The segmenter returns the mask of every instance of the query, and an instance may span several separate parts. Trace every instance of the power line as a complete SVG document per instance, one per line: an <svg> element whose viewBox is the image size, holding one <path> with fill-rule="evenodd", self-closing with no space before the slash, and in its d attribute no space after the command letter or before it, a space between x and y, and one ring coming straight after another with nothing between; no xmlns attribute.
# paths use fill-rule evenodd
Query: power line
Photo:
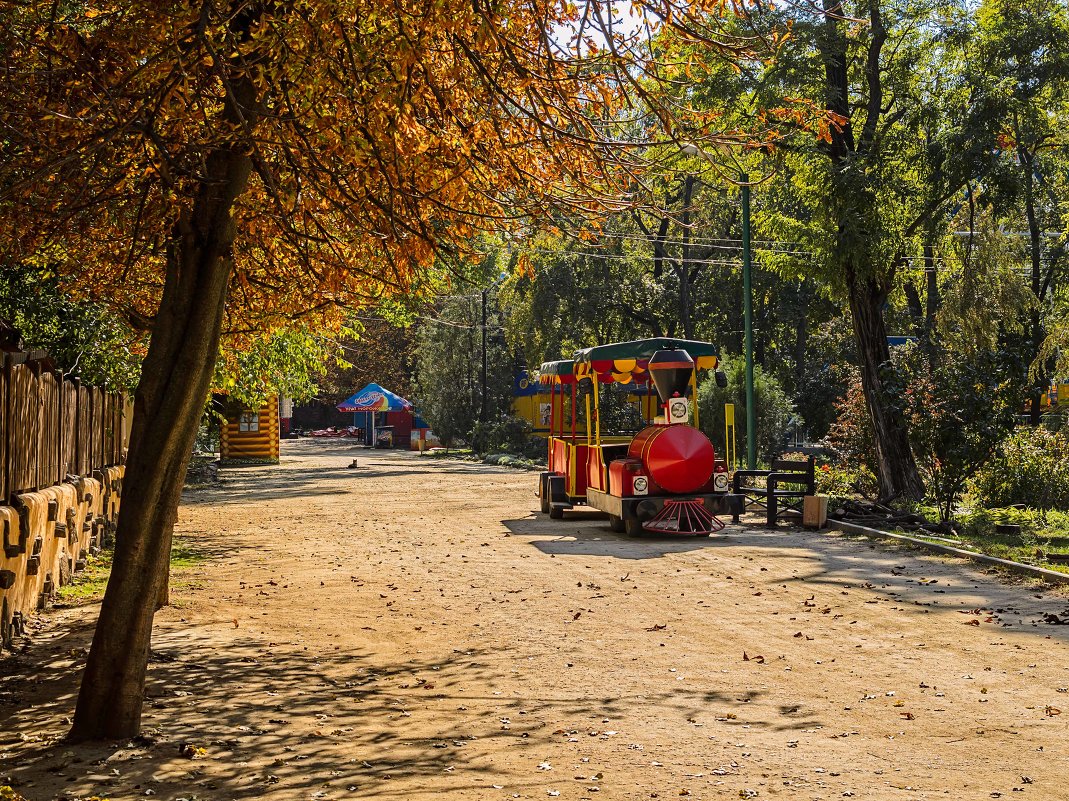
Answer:
<svg viewBox="0 0 1069 801"><path fill-rule="evenodd" d="M659 241L664 244L686 244L682 239L670 238L660 239L642 234L619 232L602 232L595 234L588 232L594 239L607 238L637 241L649 244L655 244ZM743 240L729 237L692 237L688 240L691 245L700 244L714 246L725 244L728 246L741 245ZM781 247L797 247L798 243L786 241L766 239L751 239L752 244L767 245ZM587 239L579 232L569 231L568 234L574 238L582 240Z"/></svg>
<svg viewBox="0 0 1069 801"><path fill-rule="evenodd" d="M519 252L543 255L558 255L568 257L587 257L615 261L632 262L636 260L635 256L605 252L571 251L562 252L535 248L520 249ZM689 258L685 260L687 265L738 266L742 265L741 257L737 259L703 259ZM770 251L791 255L809 257L813 254L802 252ZM651 257L638 257L642 260L649 260ZM672 261L679 261L682 259L672 259Z"/></svg>

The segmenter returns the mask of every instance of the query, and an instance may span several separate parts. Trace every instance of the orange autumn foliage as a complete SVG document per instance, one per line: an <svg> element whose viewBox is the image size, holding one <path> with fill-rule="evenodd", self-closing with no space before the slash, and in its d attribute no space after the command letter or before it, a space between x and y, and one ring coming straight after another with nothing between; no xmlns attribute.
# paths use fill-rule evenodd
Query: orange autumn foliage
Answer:
<svg viewBox="0 0 1069 801"><path fill-rule="evenodd" d="M418 289L420 273L440 255L464 255L476 233L524 223L558 209L595 213L619 202L625 182L644 170L644 151L628 147L638 141L701 141L713 137L714 115L677 105L658 107L652 99L661 83L675 78L649 57L649 31L699 44L709 60L744 59L774 44L724 34L723 20L745 11L747 3L648 1L633 4L631 24L608 24L607 4L519 0L324 0L320 2L91 2L67 5L31 0L2 12L0 89L0 258L10 261L48 260L66 272L77 291L116 302L147 327L157 308L176 227L206 177L206 154L236 142L253 157L254 175L234 205L234 263L225 328L232 333L270 329L298 315L329 317L335 309Z"/></svg>

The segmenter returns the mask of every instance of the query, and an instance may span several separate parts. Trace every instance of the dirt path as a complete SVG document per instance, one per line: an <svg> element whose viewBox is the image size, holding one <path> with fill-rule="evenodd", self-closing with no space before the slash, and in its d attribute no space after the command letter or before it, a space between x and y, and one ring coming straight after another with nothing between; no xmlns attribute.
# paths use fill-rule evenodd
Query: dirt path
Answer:
<svg viewBox="0 0 1069 801"><path fill-rule="evenodd" d="M964 564L822 534L743 527L706 540L637 540L610 533L605 520L583 511L556 522L535 514L534 474L467 463L361 451L326 442L289 444L278 468L226 470L222 488L192 493L180 513L179 536L208 558L176 576L175 605L158 615L144 739L111 747L75 748L54 741L70 712L94 606L49 614L28 653L1 661L0 768L29 799L76 798L240 799L648 798L1069 799L1069 630L1041 619L1066 610L1066 598L1000 582ZM207 752L195 760L178 754L186 743ZM362 467L345 468L355 454Z"/></svg>

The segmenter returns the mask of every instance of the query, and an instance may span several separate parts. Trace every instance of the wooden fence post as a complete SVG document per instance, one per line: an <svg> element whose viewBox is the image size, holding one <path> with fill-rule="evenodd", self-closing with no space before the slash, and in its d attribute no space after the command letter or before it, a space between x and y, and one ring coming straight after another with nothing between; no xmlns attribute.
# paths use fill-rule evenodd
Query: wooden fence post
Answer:
<svg viewBox="0 0 1069 801"><path fill-rule="evenodd" d="M42 452L43 422L42 375L42 369L40 361L33 361L31 368L34 379L34 396L31 402L31 413L36 415L37 422L36 429L36 437L33 443L34 452L32 456L34 464L32 484L28 489L35 491L41 490L41 480L43 467L41 458Z"/></svg>

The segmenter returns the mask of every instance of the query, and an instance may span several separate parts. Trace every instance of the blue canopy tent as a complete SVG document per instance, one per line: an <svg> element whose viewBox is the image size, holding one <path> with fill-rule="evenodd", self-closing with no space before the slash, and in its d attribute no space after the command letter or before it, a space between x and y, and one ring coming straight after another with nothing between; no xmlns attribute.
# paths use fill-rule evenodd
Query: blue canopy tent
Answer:
<svg viewBox="0 0 1069 801"><path fill-rule="evenodd" d="M365 441L373 447L376 443L375 434L375 420L374 416L376 412L397 411L411 410L412 406L411 402L395 394L375 383L370 383L363 388L335 407L340 411L354 413L354 425L357 425L356 414L364 413L366 422L370 417L369 424L365 426L365 431L370 431L371 436Z"/></svg>

